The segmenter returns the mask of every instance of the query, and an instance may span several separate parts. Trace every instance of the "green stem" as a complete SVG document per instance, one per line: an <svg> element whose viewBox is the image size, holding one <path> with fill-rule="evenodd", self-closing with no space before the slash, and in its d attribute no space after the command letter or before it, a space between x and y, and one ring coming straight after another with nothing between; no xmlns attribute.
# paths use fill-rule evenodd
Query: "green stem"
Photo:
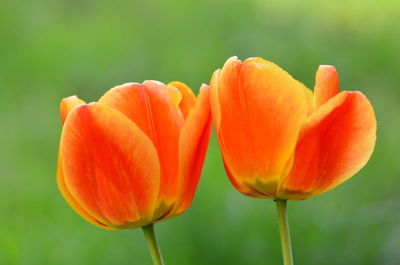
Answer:
<svg viewBox="0 0 400 265"><path fill-rule="evenodd" d="M284 265L293 265L293 260L291 242L289 228L287 210L287 202L286 200L276 199L276 203L278 219L280 234L282 250Z"/></svg>
<svg viewBox="0 0 400 265"><path fill-rule="evenodd" d="M149 224L149 225L142 227L145 236L148 243L148 245L153 262L154 265L164 265L163 259L156 238L153 224Z"/></svg>

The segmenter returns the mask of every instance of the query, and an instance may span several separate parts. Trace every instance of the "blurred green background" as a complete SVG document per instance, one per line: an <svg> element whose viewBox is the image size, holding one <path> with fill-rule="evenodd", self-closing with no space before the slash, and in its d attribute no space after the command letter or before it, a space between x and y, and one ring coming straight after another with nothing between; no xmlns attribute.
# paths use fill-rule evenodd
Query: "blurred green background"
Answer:
<svg viewBox="0 0 400 265"><path fill-rule="evenodd" d="M174 80L184 81L197 91L201 83L208 83L212 72L221 66L228 57L236 55L242 58L260 56L274 61L308 86L313 87L315 72L319 64L334 64L339 72L342 89L363 91L374 105L378 120L378 141L373 157L364 169L343 185L323 195L305 201L289 203L289 213L295 260L297 264L365 264L400 265L400 52L400 2L396 0L374 1L369 0L329 1L210 0L198 1L181 0L151 1L60 0L20 1L2 0L0 11L0 264L116 265L129 264L152 264L141 230L108 231L92 226L79 217L66 203L58 192L55 182L57 148L61 129L58 110L60 98L75 94L88 101L94 101L111 87L125 82L152 79L168 82ZM190 209L177 218L158 224L156 228L166 264L184 265L225 264L281 264L281 252L273 201L252 199L239 194L230 184L224 172L216 140L213 135L198 192Z"/></svg>

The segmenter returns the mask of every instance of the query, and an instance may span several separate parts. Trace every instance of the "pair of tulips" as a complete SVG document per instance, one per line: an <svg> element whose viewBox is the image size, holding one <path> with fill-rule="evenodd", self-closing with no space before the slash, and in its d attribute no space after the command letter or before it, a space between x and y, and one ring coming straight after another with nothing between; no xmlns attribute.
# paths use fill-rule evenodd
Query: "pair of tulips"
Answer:
<svg viewBox="0 0 400 265"><path fill-rule="evenodd" d="M63 126L59 152L57 182L63 196L75 211L92 224L109 229L121 229L143 227L151 248L155 264L162 264L162 259L155 244L153 224L176 216L184 212L191 204L201 173L213 124L218 138L226 172L234 187L243 194L257 198L272 198L277 202L285 264L292 264L290 241L288 234L286 211L286 201L307 199L327 191L344 182L364 166L373 152L376 136L376 121L373 109L366 97L360 92L339 91L337 72L333 66L320 66L317 72L315 88L313 92L276 65L261 58L249 58L242 62L232 56L221 69L214 71L210 85L202 85L197 99L189 87L180 82L172 82L167 85L156 81L146 81L142 84L130 83L112 88L96 102L87 104L75 96L63 99L60 107Z"/></svg>

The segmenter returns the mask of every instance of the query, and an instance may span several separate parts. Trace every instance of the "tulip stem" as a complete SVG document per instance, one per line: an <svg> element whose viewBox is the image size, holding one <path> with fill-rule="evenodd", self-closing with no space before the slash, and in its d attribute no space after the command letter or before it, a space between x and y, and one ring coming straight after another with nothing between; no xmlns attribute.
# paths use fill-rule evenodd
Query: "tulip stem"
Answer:
<svg viewBox="0 0 400 265"><path fill-rule="evenodd" d="M145 237L147 241L150 252L153 262L154 265L164 265L163 259L157 241L154 228L154 226L152 223L148 225L143 227L142 227Z"/></svg>
<svg viewBox="0 0 400 265"><path fill-rule="evenodd" d="M281 242L284 265L293 265L293 260L291 242L289 228L287 210L287 200L276 199L275 201L276 203L278 219L279 227Z"/></svg>

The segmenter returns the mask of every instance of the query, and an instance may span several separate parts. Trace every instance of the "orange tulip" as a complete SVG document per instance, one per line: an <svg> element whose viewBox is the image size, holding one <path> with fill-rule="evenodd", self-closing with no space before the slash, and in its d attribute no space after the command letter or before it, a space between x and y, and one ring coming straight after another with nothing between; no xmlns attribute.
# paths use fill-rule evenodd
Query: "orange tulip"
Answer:
<svg viewBox="0 0 400 265"><path fill-rule="evenodd" d="M339 91L337 74L334 66L320 66L317 72L314 93L275 64L260 58L250 58L242 62L232 56L221 69L215 71L211 83L210 101L213 121L217 134L227 174L235 187L244 194L252 197L288 200L301 200L321 194L339 185L351 177L365 165L373 152L376 138L376 121L373 108L368 100L361 92Z"/></svg>
<svg viewBox="0 0 400 265"><path fill-rule="evenodd" d="M89 222L103 228L114 229L134 228L144 226L179 215L187 209L191 203L199 180L210 136L209 88L204 84L197 99L191 90L183 83L175 82L165 85L156 81L146 81L142 84L130 83L115 87L103 95L98 102L87 104L75 96L63 99L60 108L63 127L61 138L58 164L57 181L60 191L73 209Z"/></svg>

